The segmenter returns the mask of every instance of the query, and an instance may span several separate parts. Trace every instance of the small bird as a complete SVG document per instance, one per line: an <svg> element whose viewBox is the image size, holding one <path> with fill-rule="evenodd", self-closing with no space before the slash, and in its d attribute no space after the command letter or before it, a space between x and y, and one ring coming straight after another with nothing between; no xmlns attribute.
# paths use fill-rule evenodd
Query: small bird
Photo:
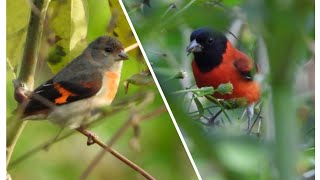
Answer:
<svg viewBox="0 0 320 180"><path fill-rule="evenodd" d="M93 41L81 54L60 71L51 79L46 81L34 90L27 101L23 114L24 119L32 120L47 119L63 127L67 126L71 128L78 128L81 126L90 122L90 117L94 115L96 109L111 104L117 92L120 79L123 60L129 59L124 50L122 44L114 38L106 36L102 36Z"/></svg>
<svg viewBox="0 0 320 180"><path fill-rule="evenodd" d="M257 101L259 101L261 94L261 90L260 86L253 78L253 71L258 68L252 59L251 59L245 54L234 47L224 34L221 33L209 28L199 28L192 32L190 39L190 43L187 49L188 54L193 53L194 59L192 62L192 69L195 80L198 87L213 87L216 89L220 84L224 84L230 82L233 86L233 90L231 94L226 94L222 95L218 93L214 93L212 96L216 98L227 100L240 99L238 98L245 99L247 105L248 123L248 129L249 131L251 121L254 114L254 106Z"/></svg>

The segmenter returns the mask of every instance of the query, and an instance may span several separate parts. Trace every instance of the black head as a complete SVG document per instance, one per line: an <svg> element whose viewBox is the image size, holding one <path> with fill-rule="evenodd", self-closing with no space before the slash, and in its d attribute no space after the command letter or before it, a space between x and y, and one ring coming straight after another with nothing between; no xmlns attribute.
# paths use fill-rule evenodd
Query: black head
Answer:
<svg viewBox="0 0 320 180"><path fill-rule="evenodd" d="M194 31L193 31L190 37L190 43L188 47L187 48L187 52L189 53L193 52L195 60L201 72L207 72L221 63L223 54L226 50L227 44L227 39L223 33L215 31L215 30L208 28L200 28Z"/></svg>

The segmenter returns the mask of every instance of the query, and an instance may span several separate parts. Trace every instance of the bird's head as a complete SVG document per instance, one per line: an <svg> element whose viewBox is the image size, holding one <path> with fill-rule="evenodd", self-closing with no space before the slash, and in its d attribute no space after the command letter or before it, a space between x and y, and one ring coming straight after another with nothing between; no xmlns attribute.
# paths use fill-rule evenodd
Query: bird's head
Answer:
<svg viewBox="0 0 320 180"><path fill-rule="evenodd" d="M95 40L89 45L88 49L90 49L91 56L93 60L99 63L106 64L111 64L120 61L129 59L128 58L128 57L126 53L125 53L122 45L121 42L116 39L112 37L106 36L101 36Z"/></svg>
<svg viewBox="0 0 320 180"><path fill-rule="evenodd" d="M188 54L193 53L196 61L200 69L203 69L204 71L208 71L214 66L218 65L222 61L222 57L227 47L227 39L223 33L214 30L209 28L199 28L192 32L191 36L190 37L190 43L186 50Z"/></svg>
<svg viewBox="0 0 320 180"><path fill-rule="evenodd" d="M199 28L192 32L191 36L190 37L190 43L188 47L187 48L187 52L190 53L204 53L208 51L221 50L221 51L225 49L226 47L226 43L227 39L224 34L221 33L209 28Z"/></svg>

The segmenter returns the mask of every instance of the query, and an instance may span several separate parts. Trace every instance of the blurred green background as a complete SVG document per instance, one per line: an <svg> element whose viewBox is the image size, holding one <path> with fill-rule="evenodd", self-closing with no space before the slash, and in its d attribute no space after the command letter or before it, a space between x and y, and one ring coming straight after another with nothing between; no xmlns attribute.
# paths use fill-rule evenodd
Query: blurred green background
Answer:
<svg viewBox="0 0 320 180"><path fill-rule="evenodd" d="M117 1L97 0L77 1L51 0L49 5L44 23L43 35L35 77L35 87L49 78L83 50L87 44L99 36L107 34L117 37L126 47L136 42ZM86 146L86 137L77 133L52 145L48 150L43 149L38 152L34 153L18 163L15 161L23 155L44 142L48 142L57 135L60 128L47 121L32 121L27 124L18 140L7 171L14 180L24 179L78 179L101 149L98 145ZM140 135L136 137L132 127L128 129L115 144L113 148L148 172L157 179L196 179L196 176L172 122L167 112L139 123ZM7 1L7 114L8 120L12 118L14 110L17 106L16 102L13 97L13 86L12 81L20 68L20 62L22 57L31 9L31 1L19 0L15 1ZM129 52L130 60L125 62L116 101L132 96L140 92L149 92L154 95L154 100L144 108L139 110L138 115L143 115L164 106L163 102L154 83L145 84L140 82L132 81L140 86L130 84L127 95L125 92L124 81L135 75L148 69L138 48ZM143 177L108 153L100 162L91 173L87 179L143 179ZM110 117L106 117L104 121L93 127L92 131L103 141L109 140L121 126L131 115L131 109L126 108ZM140 148L132 146L133 139L137 141ZM72 130L65 129L60 137ZM40 11L33 6L32 11ZM150 80L150 76L142 77Z"/></svg>
<svg viewBox="0 0 320 180"><path fill-rule="evenodd" d="M314 150L314 112L314 38L315 34L314 1L289 0L285 1L277 0L264 1L260 0L195 0L161 1L149 0L141 2L124 0L125 5L131 19L154 71L192 154L198 169L203 179L313 179L315 174ZM191 111L201 115L202 110L207 118L212 116L206 108L214 105L201 96L196 104L192 97L192 93L178 95L173 93L190 87L195 88L191 67L192 55L187 56L186 50L191 32L200 27L210 27L225 33L234 46L247 54L260 65L260 74L256 77L261 83L263 91L261 99L263 103L261 114L262 118L261 132L257 135L257 124L250 135L245 134L246 117L241 120L243 109L228 110L227 113L232 122L227 121L225 116L220 115L218 119L219 124L207 125L207 119L191 116ZM220 108L208 108L213 114ZM184 76L176 76L183 72Z"/></svg>

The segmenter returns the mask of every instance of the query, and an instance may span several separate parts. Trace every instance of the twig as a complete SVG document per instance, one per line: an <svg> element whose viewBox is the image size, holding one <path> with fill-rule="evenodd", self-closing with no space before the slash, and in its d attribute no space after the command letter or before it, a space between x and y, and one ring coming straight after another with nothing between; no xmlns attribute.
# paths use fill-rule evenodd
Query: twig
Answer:
<svg viewBox="0 0 320 180"><path fill-rule="evenodd" d="M134 124L138 124L140 122L151 118L159 115L165 112L166 110L167 109L163 106L161 106L161 107L149 113L142 116L132 115L120 128L107 143L107 144L110 148L124 133L127 130ZM82 174L80 178L78 179L85 180L97 165L101 160L102 160L103 156L108 152L103 150L97 154L86 169Z"/></svg>
<svg viewBox="0 0 320 180"><path fill-rule="evenodd" d="M167 54L166 53L158 52L151 50L146 50L146 52L148 52L156 54L163 57L167 57Z"/></svg>
<svg viewBox="0 0 320 180"><path fill-rule="evenodd" d="M138 43L135 43L129 46L124 49L125 52L128 52L134 49L139 47Z"/></svg>
<svg viewBox="0 0 320 180"><path fill-rule="evenodd" d="M163 26L167 24L169 21L173 20L176 16L180 14L189 8L192 4L196 2L198 0L192 0L181 9L172 16L166 20L163 24Z"/></svg>
<svg viewBox="0 0 320 180"><path fill-rule="evenodd" d="M209 119L208 124L209 125L215 124L214 123L216 119L221 113L223 111L221 108L214 116Z"/></svg>
<svg viewBox="0 0 320 180"><path fill-rule="evenodd" d="M139 173L147 179L150 180L155 180L155 178L151 176L151 175L141 168L123 156L119 153L108 146L106 145L95 136L92 136L92 133L86 129L78 128L77 130L81 133L89 138L93 143L97 144L105 150L109 152L113 155L118 159L125 163L126 164Z"/></svg>
<svg viewBox="0 0 320 180"><path fill-rule="evenodd" d="M217 6L215 5L222 7L224 7L220 4L222 0L218 0L216 1L210 2L206 2L205 4L213 6Z"/></svg>
<svg viewBox="0 0 320 180"><path fill-rule="evenodd" d="M261 114L262 108L262 104L261 104L259 112L257 115L257 116L254 122L250 128L247 134L250 134L255 124L259 119Z"/></svg>
<svg viewBox="0 0 320 180"><path fill-rule="evenodd" d="M176 8L176 7L175 3L174 3L170 4L170 5L163 15L160 17L163 19L169 11Z"/></svg>
<svg viewBox="0 0 320 180"><path fill-rule="evenodd" d="M202 109L210 111L209 110L209 109L214 108L220 107L217 105L211 105L213 106L209 106ZM198 111L191 111L193 112L188 112L189 115L200 112Z"/></svg>
<svg viewBox="0 0 320 180"><path fill-rule="evenodd" d="M231 121L231 120L228 115L225 111L225 109L224 108L218 100L211 96L207 96L209 95L205 96L205 97L216 104L220 107L222 111L225 115L227 118L230 123Z"/></svg>
<svg viewBox="0 0 320 180"><path fill-rule="evenodd" d="M29 4L32 12L36 15L40 17L41 15L41 13L40 8L39 8L34 4L32 0L29 0Z"/></svg>

